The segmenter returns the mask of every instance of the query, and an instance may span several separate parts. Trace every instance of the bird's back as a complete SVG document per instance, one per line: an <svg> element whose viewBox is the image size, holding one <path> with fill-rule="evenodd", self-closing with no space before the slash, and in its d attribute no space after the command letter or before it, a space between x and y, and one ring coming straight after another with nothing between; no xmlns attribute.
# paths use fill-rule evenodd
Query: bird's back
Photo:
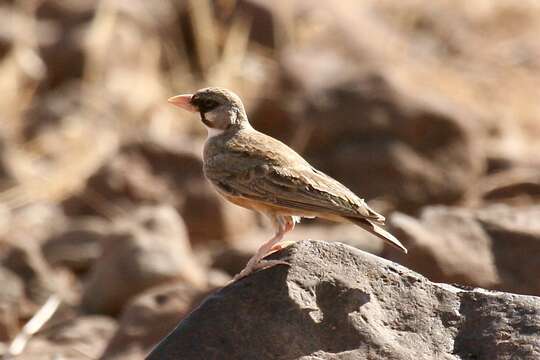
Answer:
<svg viewBox="0 0 540 360"><path fill-rule="evenodd" d="M223 192L228 190L232 195L257 198L281 206L316 212L330 216L367 218L380 223L384 222L384 217L369 208L365 202L341 183L313 167L296 152L278 140L252 129L244 129L239 131L210 138L205 145L205 174L209 180Z"/></svg>

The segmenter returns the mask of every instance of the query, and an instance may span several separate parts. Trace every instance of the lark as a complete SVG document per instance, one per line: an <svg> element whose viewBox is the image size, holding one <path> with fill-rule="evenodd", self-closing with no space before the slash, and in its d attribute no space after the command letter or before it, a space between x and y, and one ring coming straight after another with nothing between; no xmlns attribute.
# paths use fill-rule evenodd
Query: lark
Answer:
<svg viewBox="0 0 540 360"><path fill-rule="evenodd" d="M199 90L195 93L170 97L169 102L187 111L198 112L208 132L203 155L205 175L220 195L232 203L258 212L268 217L275 228L275 235L261 246L242 271L235 276L235 280L243 277L258 269L266 268L284 262L275 260L263 260L266 256L284 247L287 242L283 240L286 233L292 231L301 218L311 218L316 217L338 222L348 222L357 225L406 253L406 249L397 238L379 226L385 223L384 217L369 207L364 200L356 195L341 183L310 165L302 156L280 141L256 130L251 126L240 97L225 88L210 87Z"/></svg>

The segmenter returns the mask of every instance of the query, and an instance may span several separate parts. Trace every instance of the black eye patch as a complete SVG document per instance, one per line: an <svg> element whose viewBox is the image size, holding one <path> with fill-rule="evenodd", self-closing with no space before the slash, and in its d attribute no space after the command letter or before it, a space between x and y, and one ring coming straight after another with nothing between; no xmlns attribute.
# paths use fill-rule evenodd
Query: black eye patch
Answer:
<svg viewBox="0 0 540 360"><path fill-rule="evenodd" d="M199 109L202 112L206 112L210 111L214 109L220 105L217 101L210 99L201 99L197 101L196 100L195 104Z"/></svg>

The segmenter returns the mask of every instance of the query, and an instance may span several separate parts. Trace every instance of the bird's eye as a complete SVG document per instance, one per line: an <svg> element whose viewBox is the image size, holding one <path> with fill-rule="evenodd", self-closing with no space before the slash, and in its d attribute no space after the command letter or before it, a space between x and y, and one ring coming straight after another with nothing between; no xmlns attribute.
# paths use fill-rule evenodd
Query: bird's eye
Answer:
<svg viewBox="0 0 540 360"><path fill-rule="evenodd" d="M219 106L219 104L217 101L209 99L207 99L202 102L201 107L204 111L210 111Z"/></svg>

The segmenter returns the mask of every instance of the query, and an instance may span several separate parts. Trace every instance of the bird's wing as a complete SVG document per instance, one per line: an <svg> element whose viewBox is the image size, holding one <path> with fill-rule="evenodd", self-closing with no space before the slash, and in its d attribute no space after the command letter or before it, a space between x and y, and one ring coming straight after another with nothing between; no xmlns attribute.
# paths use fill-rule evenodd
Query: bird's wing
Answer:
<svg viewBox="0 0 540 360"><path fill-rule="evenodd" d="M380 224L384 223L384 217L373 210L360 198L339 182L327 175L315 169L291 149L284 144L272 138L265 138L261 143L251 137L250 147L246 147L244 141L242 146L236 146L220 153L219 162L228 164L228 166L220 166L219 176L212 176L212 168L207 173L211 181L222 190L232 195L263 202L303 212L314 212L335 215L348 218L364 218ZM253 149L254 143L257 148Z"/></svg>

